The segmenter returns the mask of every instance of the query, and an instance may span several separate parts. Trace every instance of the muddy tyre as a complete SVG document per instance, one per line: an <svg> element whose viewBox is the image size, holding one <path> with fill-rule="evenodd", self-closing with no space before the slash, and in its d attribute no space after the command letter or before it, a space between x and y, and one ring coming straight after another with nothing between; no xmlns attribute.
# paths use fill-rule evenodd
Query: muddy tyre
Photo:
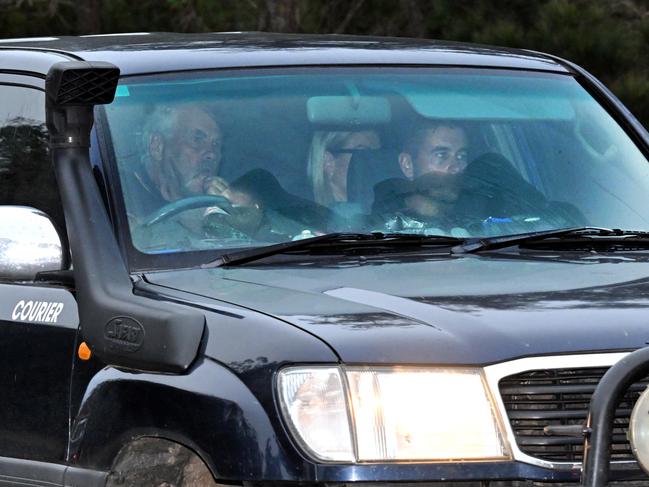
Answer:
<svg viewBox="0 0 649 487"><path fill-rule="evenodd" d="M131 443L122 449L116 459L107 481L106 487L216 487L217 485L205 463L194 452L183 446L170 441L153 438L142 438Z"/></svg>

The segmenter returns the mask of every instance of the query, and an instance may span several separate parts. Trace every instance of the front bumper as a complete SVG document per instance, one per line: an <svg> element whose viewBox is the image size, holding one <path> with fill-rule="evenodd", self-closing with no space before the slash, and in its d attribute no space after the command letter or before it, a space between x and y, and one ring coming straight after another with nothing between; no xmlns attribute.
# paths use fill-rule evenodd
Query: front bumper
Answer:
<svg viewBox="0 0 649 487"><path fill-rule="evenodd" d="M505 482L501 486L536 486L550 483L555 486L563 483L574 486L580 482L581 470L561 471L548 469L520 462L511 462L422 464L343 465L319 465L316 470L316 478L321 482L330 483L365 483L381 485L396 483L416 483L421 487L421 482L439 486L442 481L451 486L460 487L477 485L484 487L500 486L499 482ZM624 481L619 485L630 486L635 485L630 481L639 481L643 487L649 486L649 481L644 473L634 465L624 468L617 468L611 471L611 480ZM511 479L526 479L515 481Z"/></svg>

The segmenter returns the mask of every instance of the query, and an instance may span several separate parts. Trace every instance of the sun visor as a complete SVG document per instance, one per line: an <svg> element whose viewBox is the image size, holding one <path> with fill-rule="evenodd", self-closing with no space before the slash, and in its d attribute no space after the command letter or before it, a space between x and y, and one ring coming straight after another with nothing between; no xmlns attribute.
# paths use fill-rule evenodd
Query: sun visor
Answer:
<svg viewBox="0 0 649 487"><path fill-rule="evenodd" d="M575 111L568 99L549 96L537 96L533 94L485 93L475 93L451 91L438 91L417 94L413 93L407 94L407 99L415 111L426 118L476 120L492 120L496 119L511 120L569 120L575 118Z"/></svg>

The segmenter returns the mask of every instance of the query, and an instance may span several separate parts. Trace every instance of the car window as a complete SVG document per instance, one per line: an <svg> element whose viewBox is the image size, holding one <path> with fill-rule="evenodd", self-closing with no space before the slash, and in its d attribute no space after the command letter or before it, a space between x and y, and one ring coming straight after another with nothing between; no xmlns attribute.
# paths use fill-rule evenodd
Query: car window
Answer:
<svg viewBox="0 0 649 487"><path fill-rule="evenodd" d="M600 104L571 75L498 70L387 68L315 68L216 73L187 73L126 78L120 83L115 101L105 108L133 250L151 256L258 246L332 232L401 232L480 237L584 225L649 230L649 217L644 200L649 189L649 164L639 149Z"/></svg>
<svg viewBox="0 0 649 487"><path fill-rule="evenodd" d="M39 90L23 87L0 85L0 205L21 205L35 207L50 216L60 230L64 230L63 213L57 185L48 150L49 139L45 123L45 94Z"/></svg>

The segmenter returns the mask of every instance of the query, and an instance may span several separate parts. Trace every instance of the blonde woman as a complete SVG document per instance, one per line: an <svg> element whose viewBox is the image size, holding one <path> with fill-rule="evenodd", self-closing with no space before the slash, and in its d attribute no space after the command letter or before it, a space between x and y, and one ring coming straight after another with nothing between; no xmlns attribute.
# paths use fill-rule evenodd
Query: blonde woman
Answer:
<svg viewBox="0 0 649 487"><path fill-rule="evenodd" d="M347 174L350 161L354 152L365 150L379 149L381 145L379 135L374 130L364 130L360 131L318 131L314 133L310 150L307 167L308 176L313 192L314 201L324 206L330 207L338 203L347 202Z"/></svg>

